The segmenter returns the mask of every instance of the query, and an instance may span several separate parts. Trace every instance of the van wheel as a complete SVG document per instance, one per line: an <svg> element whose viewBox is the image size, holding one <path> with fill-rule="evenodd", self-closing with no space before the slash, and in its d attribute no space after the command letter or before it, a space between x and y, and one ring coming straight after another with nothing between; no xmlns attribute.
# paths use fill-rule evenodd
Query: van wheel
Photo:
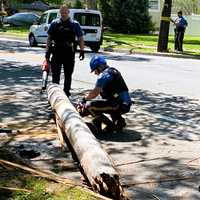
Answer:
<svg viewBox="0 0 200 200"><path fill-rule="evenodd" d="M35 38L33 34L32 34L30 35L29 36L29 43L30 47L36 47L37 45L36 39Z"/></svg>
<svg viewBox="0 0 200 200"><path fill-rule="evenodd" d="M100 47L100 45L92 45L94 46L90 46L90 47L93 53L94 51L95 53L99 51Z"/></svg>

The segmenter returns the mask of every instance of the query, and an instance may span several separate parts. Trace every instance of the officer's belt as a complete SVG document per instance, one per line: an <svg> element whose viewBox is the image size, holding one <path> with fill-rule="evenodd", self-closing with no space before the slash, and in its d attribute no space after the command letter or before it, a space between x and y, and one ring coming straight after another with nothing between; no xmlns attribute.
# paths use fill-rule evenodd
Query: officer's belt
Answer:
<svg viewBox="0 0 200 200"><path fill-rule="evenodd" d="M55 43L54 46L57 47L63 47L61 48L69 47L73 47L74 42L66 42L64 43Z"/></svg>

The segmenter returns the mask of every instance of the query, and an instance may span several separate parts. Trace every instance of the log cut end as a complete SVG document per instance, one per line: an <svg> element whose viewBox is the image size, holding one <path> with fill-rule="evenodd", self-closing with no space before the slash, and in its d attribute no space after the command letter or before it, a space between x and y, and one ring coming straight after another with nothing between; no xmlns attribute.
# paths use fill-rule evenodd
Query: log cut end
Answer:
<svg viewBox="0 0 200 200"><path fill-rule="evenodd" d="M119 180L119 176L117 174L113 176L112 176L109 174L103 173L98 176L93 178L92 186L93 190L103 195L116 200L128 200L128 198L125 194Z"/></svg>

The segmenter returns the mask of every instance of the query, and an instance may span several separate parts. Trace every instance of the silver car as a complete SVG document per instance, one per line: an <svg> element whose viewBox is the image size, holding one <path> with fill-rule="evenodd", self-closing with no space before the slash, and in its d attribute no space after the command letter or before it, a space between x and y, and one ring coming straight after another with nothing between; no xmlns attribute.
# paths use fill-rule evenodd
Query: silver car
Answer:
<svg viewBox="0 0 200 200"><path fill-rule="evenodd" d="M23 13L17 13L11 16L5 17L4 18L4 23L5 23L15 26L29 26L31 25L39 19L39 16L38 15L34 13L25 12Z"/></svg>

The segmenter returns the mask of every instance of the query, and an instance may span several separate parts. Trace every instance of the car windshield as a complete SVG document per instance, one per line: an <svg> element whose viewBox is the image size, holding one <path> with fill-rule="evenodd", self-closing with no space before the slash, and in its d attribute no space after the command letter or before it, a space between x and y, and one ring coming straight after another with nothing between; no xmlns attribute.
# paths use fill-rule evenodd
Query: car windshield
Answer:
<svg viewBox="0 0 200 200"><path fill-rule="evenodd" d="M81 26L100 26L100 15L96 14L88 13L75 13L74 15L74 19L78 21L79 22Z"/></svg>

